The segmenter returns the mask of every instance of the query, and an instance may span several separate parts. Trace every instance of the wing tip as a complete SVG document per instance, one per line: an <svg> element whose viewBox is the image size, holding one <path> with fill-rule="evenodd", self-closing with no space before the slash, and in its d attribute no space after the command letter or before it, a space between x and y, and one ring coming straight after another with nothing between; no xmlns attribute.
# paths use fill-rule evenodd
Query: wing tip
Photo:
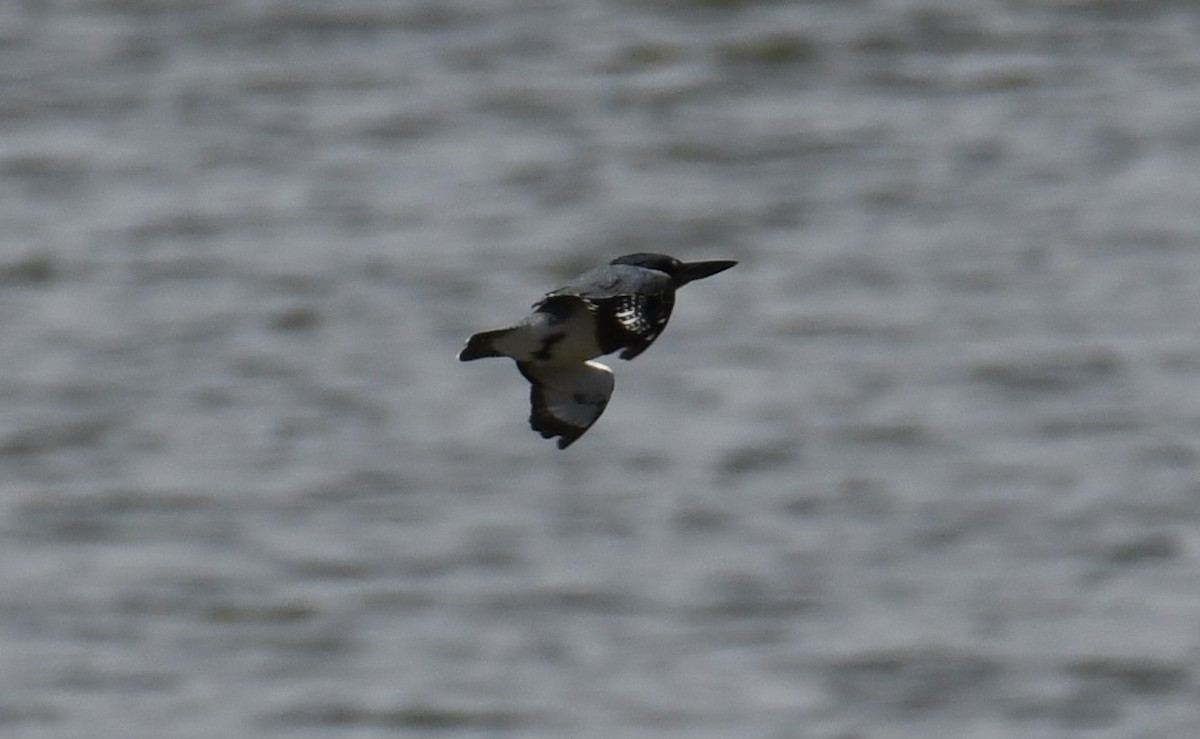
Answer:
<svg viewBox="0 0 1200 739"><path fill-rule="evenodd" d="M529 419L530 427L545 439L553 439L557 436L556 445L559 450L565 449L579 439L591 426L599 416L586 426L580 427L569 424L554 416L547 408L542 388L537 383L533 383L531 402L531 411Z"/></svg>

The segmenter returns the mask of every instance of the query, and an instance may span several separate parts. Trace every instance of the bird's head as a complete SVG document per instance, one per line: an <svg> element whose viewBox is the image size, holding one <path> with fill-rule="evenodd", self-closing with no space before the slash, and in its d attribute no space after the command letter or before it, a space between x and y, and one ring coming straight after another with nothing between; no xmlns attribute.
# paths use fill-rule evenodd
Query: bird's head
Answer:
<svg viewBox="0 0 1200 739"><path fill-rule="evenodd" d="M653 253L635 253L616 258L609 263L613 265L626 265L656 270L667 274L672 277L678 287L681 287L689 282L711 276L728 269L738 263L732 260L717 260L693 262L683 262L668 255Z"/></svg>

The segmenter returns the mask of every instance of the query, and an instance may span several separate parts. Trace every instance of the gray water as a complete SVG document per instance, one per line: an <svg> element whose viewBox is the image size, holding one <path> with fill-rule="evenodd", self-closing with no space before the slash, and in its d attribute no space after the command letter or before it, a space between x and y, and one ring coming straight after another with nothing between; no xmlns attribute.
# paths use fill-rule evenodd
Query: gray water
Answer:
<svg viewBox="0 0 1200 739"><path fill-rule="evenodd" d="M922 0L821 2L619 1L23 0L0 7L0 737L621 737L1194 739L1200 719L1200 11L1191 2ZM518 318L541 292L614 255L641 250L742 261L736 269L684 289L665 335L634 363L614 362L618 388L604 418L563 453L527 429L527 387L508 361L455 362L468 334Z"/></svg>

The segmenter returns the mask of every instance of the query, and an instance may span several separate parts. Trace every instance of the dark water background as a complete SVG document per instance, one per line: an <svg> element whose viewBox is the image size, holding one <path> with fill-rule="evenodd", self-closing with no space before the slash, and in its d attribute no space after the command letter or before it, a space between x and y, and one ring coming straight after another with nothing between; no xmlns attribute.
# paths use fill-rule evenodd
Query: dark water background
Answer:
<svg viewBox="0 0 1200 739"><path fill-rule="evenodd" d="M1195 739L1200 714L1200 8L1189 2L1114 0L607 1L13 0L0 8L0 737L619 737ZM569 451L559 452L526 429L526 387L508 362L456 363L454 355L470 332L518 317L545 288L612 255L645 250L742 261L737 269L686 289L664 338L634 363L616 362L617 391L605 418Z"/></svg>

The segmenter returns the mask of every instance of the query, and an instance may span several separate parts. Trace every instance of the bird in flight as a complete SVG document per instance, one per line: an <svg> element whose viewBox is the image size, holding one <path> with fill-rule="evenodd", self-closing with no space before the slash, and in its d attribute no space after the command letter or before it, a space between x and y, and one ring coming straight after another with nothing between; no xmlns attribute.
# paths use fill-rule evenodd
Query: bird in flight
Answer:
<svg viewBox="0 0 1200 739"><path fill-rule="evenodd" d="M674 306L676 290L689 282L715 275L738 264L731 260L684 262L663 254L639 253L622 256L572 279L534 304L532 314L513 326L480 332L472 335L458 357L463 362L489 357L509 357L515 360L519 371L531 384L531 427L545 438L558 437L557 447L564 450L590 428L604 411L614 388L613 371L592 359L620 350L619 358L629 361L647 349L664 329Z"/></svg>

